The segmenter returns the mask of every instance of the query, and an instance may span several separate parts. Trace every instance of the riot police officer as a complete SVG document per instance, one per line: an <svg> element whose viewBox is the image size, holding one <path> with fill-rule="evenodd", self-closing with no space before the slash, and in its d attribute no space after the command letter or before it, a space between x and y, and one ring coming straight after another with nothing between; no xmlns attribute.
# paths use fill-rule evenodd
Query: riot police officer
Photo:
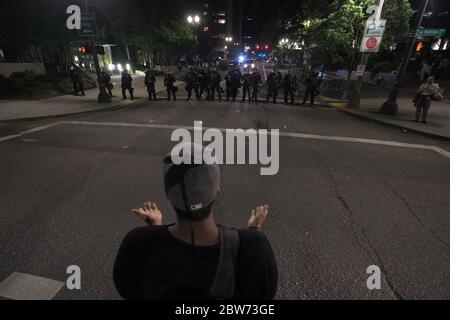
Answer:
<svg viewBox="0 0 450 320"><path fill-rule="evenodd" d="M103 68L100 74L99 81L101 87L106 88L110 97L112 97L112 87L111 78L109 74L104 70Z"/></svg>
<svg viewBox="0 0 450 320"><path fill-rule="evenodd" d="M175 94L177 90L176 86L173 84L177 81L176 80L174 76L169 69L166 73L164 80L164 85L166 88L168 97L168 101L172 100L171 99L171 94L173 97L174 101L176 101L176 94Z"/></svg>
<svg viewBox="0 0 450 320"><path fill-rule="evenodd" d="M255 68L252 74L252 100L254 100L257 104L257 96L259 91L262 84L262 81L261 76L257 69Z"/></svg>
<svg viewBox="0 0 450 320"><path fill-rule="evenodd" d="M144 81L145 85L147 88L148 96L148 100L151 101L152 99L156 101L156 93L155 89L156 79L154 75L151 71L147 70L145 74L145 78Z"/></svg>
<svg viewBox="0 0 450 320"><path fill-rule="evenodd" d="M230 69L227 74L224 79L225 79L226 95L226 100L229 101L229 100L232 95L232 72Z"/></svg>
<svg viewBox="0 0 450 320"><path fill-rule="evenodd" d="M209 84L208 76L206 70L203 68L202 68L199 75L199 82L200 86L199 99L200 100L205 92L208 94L209 90L208 88Z"/></svg>
<svg viewBox="0 0 450 320"><path fill-rule="evenodd" d="M233 101L234 102L235 102L239 89L241 86L242 85L241 82L242 75L238 67L233 71L232 75L231 90L231 94Z"/></svg>
<svg viewBox="0 0 450 320"><path fill-rule="evenodd" d="M317 72L315 72L310 76L308 77L305 83L305 93L303 101L304 105L308 99L309 97L310 99L311 107L314 107L314 102L315 98L318 93L318 90L320 86L320 80Z"/></svg>
<svg viewBox="0 0 450 320"><path fill-rule="evenodd" d="M80 91L82 96L85 96L84 90L84 86L81 75L81 71L79 67L77 65L73 64L70 70L70 77L73 84L74 90L75 95L78 95L78 91Z"/></svg>
<svg viewBox="0 0 450 320"><path fill-rule="evenodd" d="M250 101L252 100L251 93L251 89L253 85L253 78L249 71L249 69L247 69L245 74L242 77L242 83L243 93L242 102L246 101L245 100L247 95L248 95L248 100Z"/></svg>
<svg viewBox="0 0 450 320"><path fill-rule="evenodd" d="M198 99L199 94L198 89L198 76L192 67L189 67L189 70L185 77L186 86L186 90L188 94L187 101L191 100L192 92L194 90L196 96Z"/></svg>
<svg viewBox="0 0 450 320"><path fill-rule="evenodd" d="M133 100L134 98L133 93L134 89L132 87L132 82L133 80L131 76L126 69L122 71L121 81L122 93L123 99L127 99L126 94L126 90L128 90L130 94L130 99Z"/></svg>
<svg viewBox="0 0 450 320"><path fill-rule="evenodd" d="M284 91L284 97L285 103L288 103L288 99L290 96L290 100L291 104L295 104L295 98L297 87L297 81L295 75L292 74L290 69L287 75L285 76L283 81Z"/></svg>
<svg viewBox="0 0 450 320"><path fill-rule="evenodd" d="M222 89L220 85L221 81L221 77L219 73L218 73L216 69L214 69L211 75L211 99L214 100L215 98L215 93L217 90L217 94L220 101L222 98Z"/></svg>
<svg viewBox="0 0 450 320"><path fill-rule="evenodd" d="M275 71L276 70L272 70L268 76L267 81L268 90L266 98L266 102L269 102L270 97L274 98L273 99L273 103L276 103L276 101L278 93L278 88L279 84L277 75Z"/></svg>

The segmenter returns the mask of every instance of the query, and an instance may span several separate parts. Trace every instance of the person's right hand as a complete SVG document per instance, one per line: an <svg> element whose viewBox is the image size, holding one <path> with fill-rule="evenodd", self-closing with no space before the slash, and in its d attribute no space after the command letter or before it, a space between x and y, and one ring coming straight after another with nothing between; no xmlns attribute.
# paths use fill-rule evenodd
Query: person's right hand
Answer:
<svg viewBox="0 0 450 320"><path fill-rule="evenodd" d="M162 225L162 214L155 203L153 202L146 202L142 208L132 209L132 212L137 216L143 220L149 225Z"/></svg>
<svg viewBox="0 0 450 320"><path fill-rule="evenodd" d="M269 209L269 205L265 204L265 205L257 207L257 208L252 210L248 222L248 227L251 227L261 229L263 226L265 224Z"/></svg>

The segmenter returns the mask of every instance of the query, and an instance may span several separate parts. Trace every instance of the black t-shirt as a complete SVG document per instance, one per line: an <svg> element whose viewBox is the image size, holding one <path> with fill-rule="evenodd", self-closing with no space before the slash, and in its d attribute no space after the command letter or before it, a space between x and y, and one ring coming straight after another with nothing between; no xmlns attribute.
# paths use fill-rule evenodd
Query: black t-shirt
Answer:
<svg viewBox="0 0 450 320"><path fill-rule="evenodd" d="M214 279L220 252L220 243L214 246L194 246L177 239L171 235L167 226L140 227L133 230L126 235L119 249L114 266L114 280L116 288L123 298L128 299L194 299L203 297L203 293L208 293ZM276 263L272 249L268 240L263 233L255 229L242 229L238 231L240 242L237 265L235 293L233 299L273 299L276 293L278 281L278 276Z"/></svg>

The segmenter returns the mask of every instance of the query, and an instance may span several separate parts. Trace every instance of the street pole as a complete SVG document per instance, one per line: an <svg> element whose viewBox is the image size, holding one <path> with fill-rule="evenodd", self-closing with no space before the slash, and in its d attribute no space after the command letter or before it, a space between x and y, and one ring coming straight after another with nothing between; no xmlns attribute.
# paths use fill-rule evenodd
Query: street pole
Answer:
<svg viewBox="0 0 450 320"><path fill-rule="evenodd" d="M90 38L90 42L94 63L95 68L97 77L97 82L99 89L98 99L98 103L111 103L111 98L107 92L106 91L100 80L100 75L101 71L99 63L98 56L96 40L96 36L91 36ZM87 14L89 10L88 5L88 0L86 0L85 3L85 10Z"/></svg>
<svg viewBox="0 0 450 320"><path fill-rule="evenodd" d="M380 107L379 112L385 114L389 115L393 115L397 114L398 110L397 98L400 86L401 81L404 76L406 72L409 61L416 42L417 36L420 28L422 24L423 18L428 4L428 0L422 0L421 5L419 11L419 15L416 20L417 21L415 27L414 31L409 42L401 63L399 71L387 101Z"/></svg>
<svg viewBox="0 0 450 320"><path fill-rule="evenodd" d="M362 74L357 75L357 79L355 88L353 93L349 98L347 107L351 108L359 108L360 106L361 91L362 87L365 68L368 62L368 61L370 54L366 52L363 52L361 57L360 66L362 66L363 70L362 69ZM379 21L381 18L382 9L384 4L384 0L378 0L378 8L376 12L375 19L375 21Z"/></svg>

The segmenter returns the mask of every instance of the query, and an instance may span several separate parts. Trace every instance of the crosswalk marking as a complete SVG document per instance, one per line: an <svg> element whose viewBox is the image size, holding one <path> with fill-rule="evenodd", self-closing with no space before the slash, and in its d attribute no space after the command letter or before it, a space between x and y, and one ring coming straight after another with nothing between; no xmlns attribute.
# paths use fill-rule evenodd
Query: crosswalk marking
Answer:
<svg viewBox="0 0 450 320"><path fill-rule="evenodd" d="M443 149L437 146L420 144L415 144L392 141L369 139L352 137L332 136L287 132L278 132L279 136L304 139L310 139L341 142L358 143L378 145L393 147L417 149L432 151L437 153L440 155L450 159L450 152ZM151 124L115 122L75 121L60 121L44 126L37 127L17 134L0 138L0 142L13 139L19 137L32 133L45 130L58 125L78 125L99 126L122 127L147 128L154 129L168 129L173 130L181 128L189 130L194 130L193 126L168 125L166 124ZM223 132L227 131L227 128L216 128ZM207 127L203 127L203 130L211 129Z"/></svg>
<svg viewBox="0 0 450 320"><path fill-rule="evenodd" d="M0 283L0 297L17 300L51 300L59 291L64 286L63 282L29 274L17 272L14 272L1 282Z"/></svg>

